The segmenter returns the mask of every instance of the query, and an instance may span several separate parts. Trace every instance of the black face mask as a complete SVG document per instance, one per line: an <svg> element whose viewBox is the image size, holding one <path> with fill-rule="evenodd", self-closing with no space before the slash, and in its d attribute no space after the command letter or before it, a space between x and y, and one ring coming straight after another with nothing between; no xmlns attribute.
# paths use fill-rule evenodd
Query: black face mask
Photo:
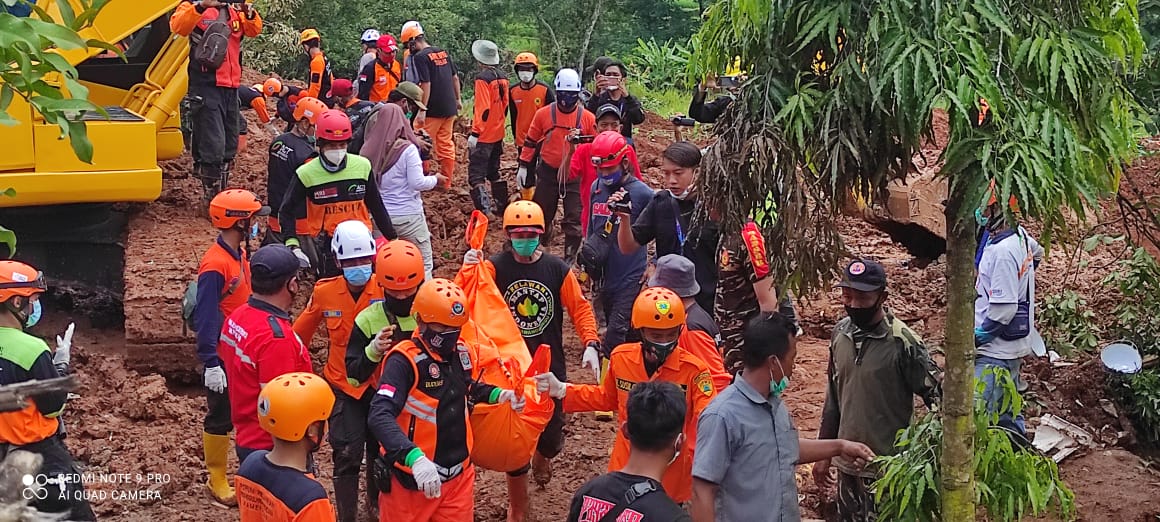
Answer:
<svg viewBox="0 0 1160 522"><path fill-rule="evenodd" d="M646 340L642 340L642 349L647 353L653 355L656 359L656 363L651 363L647 357L644 359L646 370L649 375L653 374L665 362L667 358L675 349L677 344L676 340L666 343L657 343Z"/></svg>
<svg viewBox="0 0 1160 522"><path fill-rule="evenodd" d="M424 326L419 332L419 336L423 343L429 348L444 356L448 356L454 352L460 336L461 330L455 329L440 333L435 331L429 327Z"/></svg>
<svg viewBox="0 0 1160 522"><path fill-rule="evenodd" d="M875 320L881 308L881 301L873 306L864 308L859 308L844 306L846 312L855 326L862 330L867 331L873 330L877 323Z"/></svg>
<svg viewBox="0 0 1160 522"><path fill-rule="evenodd" d="M415 294L404 299L397 299L388 295L385 297L384 306L390 313L398 317L406 317L411 315L411 309L415 298Z"/></svg>

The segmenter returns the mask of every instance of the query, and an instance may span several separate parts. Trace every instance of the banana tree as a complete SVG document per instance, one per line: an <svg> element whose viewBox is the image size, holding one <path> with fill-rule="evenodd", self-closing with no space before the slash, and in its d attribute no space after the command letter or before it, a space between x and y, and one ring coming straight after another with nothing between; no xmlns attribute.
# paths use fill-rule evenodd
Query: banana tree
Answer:
<svg viewBox="0 0 1160 522"><path fill-rule="evenodd" d="M852 194L882 199L888 183L915 170L915 156L924 140L933 140L932 112L945 109L949 119L949 140L938 162L950 188L946 202L947 272L946 372L943 404L942 515L945 520L973 521L976 496L972 470L973 325L975 224L973 216L990 181L994 180L1002 202L1014 194L1024 215L1044 224L1044 243L1066 226L1064 216L1089 212L1099 197L1115 190L1124 165L1137 150L1136 140L1142 130L1141 113L1125 81L1139 66L1143 51L1135 0L1087 0L1083 2L984 0L719 0L707 9L703 26L695 38L691 75L723 71L737 56L750 75L734 107L715 128L718 140L707 156L701 185L706 206L720 213L723 230L736 230L769 199L779 219L765 230L775 273L799 294L825 286L834 276L844 249L833 219Z"/></svg>

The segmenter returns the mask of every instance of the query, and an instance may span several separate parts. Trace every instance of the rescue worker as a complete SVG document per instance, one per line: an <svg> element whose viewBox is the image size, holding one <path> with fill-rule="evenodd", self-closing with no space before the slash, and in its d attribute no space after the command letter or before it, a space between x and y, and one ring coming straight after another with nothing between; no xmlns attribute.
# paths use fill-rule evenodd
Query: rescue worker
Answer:
<svg viewBox="0 0 1160 522"><path fill-rule="evenodd" d="M277 99L276 110L277 116L287 123L292 124L298 120L293 116L297 103L303 98L307 97L304 89L284 83L280 80L276 78L269 78L263 82L263 94L268 97L273 97Z"/></svg>
<svg viewBox="0 0 1160 522"><path fill-rule="evenodd" d="M420 110L415 120L416 126L425 130L434 141L434 151L444 175L450 179L454 177L456 162L456 153L453 133L455 118L462 105L460 101L461 93L461 84L457 69L449 54L444 50L430 45L427 41L422 27L417 23L404 27L400 38L410 52L417 83L423 91L422 103L426 106L427 110Z"/></svg>
<svg viewBox="0 0 1160 522"><path fill-rule="evenodd" d="M378 55L377 50L378 42L382 35L377 29L370 28L365 30L360 38L360 45L362 52L360 56L359 61L355 69L356 73L361 73L366 66L374 62ZM356 74L354 85L355 91L361 93L363 78ZM360 95L361 98L368 99L366 98Z"/></svg>
<svg viewBox="0 0 1160 522"><path fill-rule="evenodd" d="M523 52L516 55L514 65L518 81L511 89L509 110L512 133L517 147L522 147L535 114L541 108L555 102L555 97L548 84L536 78L540 67L538 57L532 52Z"/></svg>
<svg viewBox="0 0 1160 522"><path fill-rule="evenodd" d="M329 95L333 77L330 63L321 49L321 37L317 29L309 28L301 32L299 42L309 61L309 71L308 86L305 92L306 96L318 98L329 106L333 106L333 101Z"/></svg>
<svg viewBox="0 0 1160 522"><path fill-rule="evenodd" d="M413 125L416 118L420 112L428 110L422 100L422 91L417 84L407 81L398 84L390 93L387 99L387 103L392 103L400 106ZM420 128L416 128L416 134L421 134L425 132ZM431 140L428 135L427 140Z"/></svg>
<svg viewBox="0 0 1160 522"><path fill-rule="evenodd" d="M270 207L264 207L254 194L246 190L232 189L218 194L210 203L209 211L212 224L220 232L215 242L201 258L198 270L196 299L191 320L196 335L197 355L204 368L204 385L206 389L207 411L203 425L203 442L205 462L209 477L207 486L215 500L228 505L235 504L235 496L227 477L226 468L230 440L229 433L233 430L226 372L218 348L224 320L251 298L251 273L247 258L248 243L257 217L270 214Z"/></svg>
<svg viewBox="0 0 1160 522"><path fill-rule="evenodd" d="M622 115L621 131L630 145L633 145L633 125L644 124L645 116L640 100L628 92L626 83L628 74L628 70L623 63L613 61L607 65L596 78L596 93L585 103L588 110L594 112L603 105L610 104L616 106Z"/></svg>
<svg viewBox="0 0 1160 522"><path fill-rule="evenodd" d="M293 329L288 311L299 288L297 257L286 247L281 245L267 245L257 250L250 262L252 293L247 302L230 314L221 331L218 352L230 381L229 401L233 424L236 428L235 444L239 463L255 451L272 449L272 438L259 427L257 412L259 391L277 376L294 372L312 372L310 356L305 346Z"/></svg>
<svg viewBox="0 0 1160 522"><path fill-rule="evenodd" d="M914 413L914 396L922 398L929 409L938 401L939 387L929 353L919 337L900 320L889 313L884 304L888 296L886 272L882 265L871 260L855 259L846 268L841 283L841 301L847 314L835 327L831 338L827 388L818 439L845 439L866 444L876 455L895 455L895 435L909 425ZM837 484L837 510L841 520L851 522L872 522L878 519L872 484L879 477L874 468L858 469L840 457L833 463L839 470L837 482L830 472L831 459L823 459L813 464L812 475L823 494Z"/></svg>
<svg viewBox="0 0 1160 522"><path fill-rule="evenodd" d="M720 349L721 339L720 331L711 315L697 303L696 298L700 291L695 275L695 265L685 257L675 254L669 254L658 259L655 269L648 282L648 287L660 287L672 289L682 299L686 312L686 325L681 334L678 344L707 364L712 375L715 388L720 393L732 380L732 375L725 370Z"/></svg>
<svg viewBox="0 0 1160 522"><path fill-rule="evenodd" d="M353 135L350 119L342 111L330 110L320 116L316 125L316 145L320 157L299 167L282 204L279 214L280 225L285 237L285 244L290 247L305 269L314 266L322 276L337 275L338 267L320 250L312 260L302 249L297 235L302 234L316 238L316 245L328 245L338 223L352 219L359 220L371 228L373 222L387 239L395 239L396 235L382 203L376 178L371 175L371 164L367 159L355 154L349 154L347 148ZM296 218L306 216L306 230L299 229Z"/></svg>
<svg viewBox="0 0 1160 522"><path fill-rule="evenodd" d="M383 299L383 290L373 279L376 246L370 230L359 220L341 222L336 228L331 247L333 255L342 270L342 276L322 279L317 282L306 307L293 325L295 334L308 344L320 324L325 321L329 355L322 375L335 391L338 405L330 419L330 442L333 452L335 497L339 522L354 522L357 517L360 468L365 454L369 462L377 454L366 435L367 408L372 394L365 384L354 386L347 374L346 349L358 313ZM373 513L378 511L373 495L368 495L367 510ZM375 486L368 466L367 491L375 491Z"/></svg>
<svg viewBox="0 0 1160 522"><path fill-rule="evenodd" d="M506 77L497 68L500 62L499 49L495 43L488 40L476 40L472 45L472 54L481 67L475 78L474 91L474 114L471 131L467 143L469 154L468 178L471 197L476 209L502 217L509 198L507 182L502 180L499 171L504 139L506 114L509 104L510 85ZM490 181L491 194L489 198L484 182Z"/></svg>
<svg viewBox="0 0 1160 522"><path fill-rule="evenodd" d="M418 85L419 81L417 72L413 66L414 65L413 54L406 45L404 45L403 66L404 73L403 80ZM422 28L418 21L411 20L404 23L401 29L400 35L415 30L422 32Z"/></svg>
<svg viewBox="0 0 1160 522"><path fill-rule="evenodd" d="M696 419L716 394L711 375L706 364L679 345L678 340L687 318L681 298L666 288L651 288L643 291L635 300L632 312L632 326L640 330L642 342L619 345L612 353L604 380L600 385L585 385L562 382L550 373L535 376L538 390L563 401L565 412L572 412L616 409L620 419L626 419L626 405L628 394L636 384L651 381L668 381L685 389L686 408L689 414L684 425L685 438L677 458L664 474L661 482L666 492L678 503L689 501L691 497L691 475L693 450L697 437ZM620 471L629 458L630 445L622 432L617 434L609 464L608 471Z"/></svg>
<svg viewBox="0 0 1160 522"><path fill-rule="evenodd" d="M241 522L334 522L335 517L326 492L311 471L311 458L321 444L327 430L326 421L334 408L335 400L334 394L320 377L307 372L286 374L273 378L258 394L257 420L259 424L273 439L273 450L253 452L240 466L237 479Z"/></svg>
<svg viewBox="0 0 1160 522"><path fill-rule="evenodd" d="M334 103L334 108L345 112L352 125L353 136L347 151L357 155L364 142L366 123L369 116L376 109L376 104L360 99L356 96L351 81L344 78L334 79L329 95Z"/></svg>
<svg viewBox="0 0 1160 522"><path fill-rule="evenodd" d="M582 233L586 238L588 234L588 226L591 219L591 202L593 183L598 179L596 165L592 162L593 152L593 143L584 143L577 146L570 163L570 174L569 179L579 179L580 187L580 196L582 212L581 217ZM620 133L622 116L618 108L611 104L601 105L595 112L596 122L596 130L598 135L607 132ZM635 149L630 147L625 153L625 158L628 163L628 170L637 180L642 180L641 170Z"/></svg>
<svg viewBox="0 0 1160 522"><path fill-rule="evenodd" d="M563 260L546 252L541 246L540 240L545 224L543 213L534 202L517 201L507 206L502 226L512 246L484 261L484 272L492 274L532 355L544 344L551 350L551 372L563 381L567 380L566 355L564 350L563 311L567 310L578 336L585 347L581 364L593 372L595 381L599 382L601 348L593 312L574 273ZM545 485L551 480L551 460L563 450L565 418L562 406L558 400L553 417L541 435L530 467L538 484ZM522 517L527 508L527 467L508 474L510 512ZM465 255L464 265L481 263L481 252L472 249Z"/></svg>
<svg viewBox="0 0 1160 522"><path fill-rule="evenodd" d="M67 391L54 391L35 395L27 399L22 410L0 413L0 461L9 453L18 450L31 452L43 458L37 477L53 478L44 482L44 490L33 498L31 506L44 513L62 514L67 520L96 521L80 480L55 480L61 476L79 476L79 471L63 440L59 417L66 405ZM43 274L31 266L16 261L2 260L0 264L0 386L57 378L66 375L71 342L71 333L58 338L57 351L54 355L44 341L24 331L38 323L42 315L41 297L47 288ZM21 492L9 491L7 497L20 498ZM23 498L30 499L32 492L25 490Z"/></svg>
<svg viewBox="0 0 1160 522"><path fill-rule="evenodd" d="M391 92L398 86L402 78L402 67L396 56L398 45L395 37L389 34L384 34L378 38L376 45L375 58L359 69L357 85L358 98L377 103L387 100Z"/></svg>
<svg viewBox="0 0 1160 522"><path fill-rule="evenodd" d="M525 402L513 392L477 381L473 351L459 340L460 330L468 322L466 297L461 289L451 281L437 278L423 283L415 296L412 308L417 327L412 337L396 344L386 356L377 391L372 403L369 424L382 448L380 464L389 476L389 492L379 496L381 520L473 522L475 469L470 459L473 440L467 402L494 404L505 402L521 412Z"/></svg>
<svg viewBox="0 0 1160 522"><path fill-rule="evenodd" d="M551 244L552 226L561 198L564 198L564 217L561 224L565 237L564 260L574 263L581 242L579 182L567 182L570 155L578 143L578 136L595 136L595 117L579 103L581 85L579 75L573 69L560 69L555 78L556 101L538 110L531 124L520 155L520 164L517 174L517 183L521 188L536 187L532 199L543 209L546 225L543 244Z"/></svg>
<svg viewBox="0 0 1160 522"><path fill-rule="evenodd" d="M419 288L426 279L421 254L411 242L404 240L396 240L388 243L379 250L376 257L376 283L382 288L383 298L358 312L345 352L345 360L348 378L364 387L378 382L382 369L382 360L397 343L412 338L418 326L412 313L412 306ZM364 418L374 392L371 387L363 405Z"/></svg>
<svg viewBox="0 0 1160 522"><path fill-rule="evenodd" d="M271 117L267 108L266 100L261 90L261 85L253 86L243 86L239 86L238 93L241 110L253 110L262 124L274 135L279 134L276 127L271 123ZM243 113L239 113L239 151L244 150L246 142L245 136L248 136L248 124Z"/></svg>
<svg viewBox="0 0 1160 522"><path fill-rule="evenodd" d="M228 186L230 173L238 146L240 111L237 90L241 83L241 45L243 37L257 37L262 28L262 19L250 3L226 3L220 0L182 0L169 20L171 32L190 38L189 76L187 97L192 118L192 154L194 161L194 173L203 183L202 205L205 209L214 196ZM212 36L225 36L227 41L226 49L198 45L208 33Z"/></svg>
<svg viewBox="0 0 1160 522"><path fill-rule="evenodd" d="M314 98L306 98L297 103L291 117L295 121L291 125L289 131L278 136L271 143L268 156L267 200L271 209L280 209L284 199L298 168L317 155L315 148L315 127L319 117L328 110L324 103ZM287 238L283 235L278 215L267 221L266 234L261 244L284 244ZM305 229L305 223L299 223L299 228ZM295 216L300 220L304 219L305 215ZM313 249L312 242L308 247Z"/></svg>

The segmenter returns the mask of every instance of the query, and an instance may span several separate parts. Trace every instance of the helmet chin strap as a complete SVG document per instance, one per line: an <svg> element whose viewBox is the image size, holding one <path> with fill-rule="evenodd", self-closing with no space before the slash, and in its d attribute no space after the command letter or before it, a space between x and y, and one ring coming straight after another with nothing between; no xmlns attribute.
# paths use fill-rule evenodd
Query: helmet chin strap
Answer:
<svg viewBox="0 0 1160 522"><path fill-rule="evenodd" d="M4 303L5 308L14 315L22 326L27 322L28 317L28 313L24 312L24 306L17 306L15 303L15 299L10 299Z"/></svg>

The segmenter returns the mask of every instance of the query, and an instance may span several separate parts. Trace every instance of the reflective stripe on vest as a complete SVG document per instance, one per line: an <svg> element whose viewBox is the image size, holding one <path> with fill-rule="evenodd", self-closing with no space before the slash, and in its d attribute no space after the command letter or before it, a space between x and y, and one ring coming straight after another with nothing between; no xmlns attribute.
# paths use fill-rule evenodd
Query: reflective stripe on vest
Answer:
<svg viewBox="0 0 1160 522"><path fill-rule="evenodd" d="M308 162L296 170L297 176L307 190L307 235L316 236L323 232L332 235L338 224L348 220L358 220L373 228L369 211L364 201L369 188L369 179L371 172L371 162L364 157L354 154L348 154L346 158L346 167L338 172L328 172L321 164L321 159Z"/></svg>

